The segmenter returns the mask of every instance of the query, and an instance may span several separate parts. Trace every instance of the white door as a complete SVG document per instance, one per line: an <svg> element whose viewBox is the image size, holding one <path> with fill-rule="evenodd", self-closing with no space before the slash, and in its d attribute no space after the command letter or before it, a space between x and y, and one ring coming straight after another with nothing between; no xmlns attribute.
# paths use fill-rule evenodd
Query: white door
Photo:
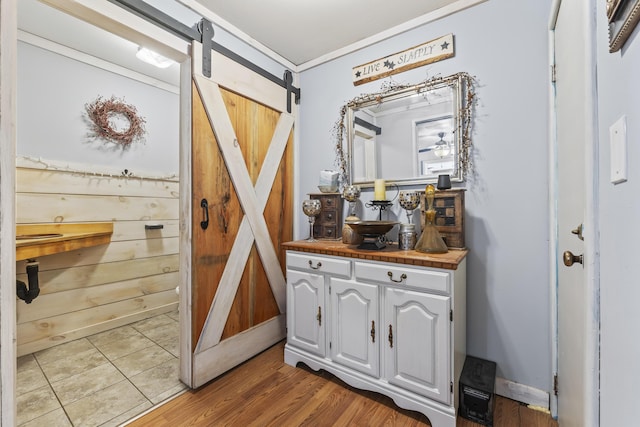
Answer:
<svg viewBox="0 0 640 427"><path fill-rule="evenodd" d="M379 343L380 337L378 315L378 285L356 283L344 280L332 278L331 283L331 359L336 362L375 377L379 376Z"/></svg>
<svg viewBox="0 0 640 427"><path fill-rule="evenodd" d="M598 416L597 377L598 364L597 333L597 305L594 297L597 284L593 272L597 262L594 249L597 235L593 218L594 204L594 151L595 95L593 57L592 2L581 0L562 0L558 9L554 32L555 66L556 75L555 98L557 173L557 190L555 197L557 204L557 253L557 308L557 409L559 424L564 427L597 425ZM579 230L580 225L585 224L584 241L571 230Z"/></svg>
<svg viewBox="0 0 640 427"><path fill-rule="evenodd" d="M291 270L287 270L287 305L288 309L287 320L287 340L288 344L317 355L325 357L325 333L327 317L325 310L325 291L324 276L320 274L313 274Z"/></svg>
<svg viewBox="0 0 640 427"><path fill-rule="evenodd" d="M389 287L386 287L384 297L384 350L385 377L391 383L448 405L452 400L450 340L451 323L450 318L450 297L435 295Z"/></svg>

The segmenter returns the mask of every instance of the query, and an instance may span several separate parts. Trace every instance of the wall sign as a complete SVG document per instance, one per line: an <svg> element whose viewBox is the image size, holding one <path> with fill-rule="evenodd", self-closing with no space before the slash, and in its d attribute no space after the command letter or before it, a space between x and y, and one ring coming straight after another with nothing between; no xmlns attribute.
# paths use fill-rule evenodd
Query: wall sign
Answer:
<svg viewBox="0 0 640 427"><path fill-rule="evenodd" d="M431 63L443 60L454 56L454 45L453 34L449 34L441 37L411 48L362 65L357 66L352 69L353 84L358 85L372 81Z"/></svg>

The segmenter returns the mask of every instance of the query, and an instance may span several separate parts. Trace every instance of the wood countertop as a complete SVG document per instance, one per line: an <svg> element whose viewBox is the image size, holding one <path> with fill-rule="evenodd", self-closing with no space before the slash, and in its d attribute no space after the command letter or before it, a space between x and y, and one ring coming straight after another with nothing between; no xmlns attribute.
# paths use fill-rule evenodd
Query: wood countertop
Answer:
<svg viewBox="0 0 640 427"><path fill-rule="evenodd" d="M16 226L16 261L35 258L47 255L110 243L114 223L106 222L100 223L61 223L39 224L20 224Z"/></svg>
<svg viewBox="0 0 640 427"><path fill-rule="evenodd" d="M315 242L302 241L287 242L281 245L283 250L292 250L311 253L346 257L366 260L397 263L411 265L456 270L458 266L467 255L468 250L456 250L450 249L449 252L442 254L428 254L412 250L399 250L396 244L388 244L384 249L378 250L365 250L359 249L354 245L346 245L340 241L322 240Z"/></svg>

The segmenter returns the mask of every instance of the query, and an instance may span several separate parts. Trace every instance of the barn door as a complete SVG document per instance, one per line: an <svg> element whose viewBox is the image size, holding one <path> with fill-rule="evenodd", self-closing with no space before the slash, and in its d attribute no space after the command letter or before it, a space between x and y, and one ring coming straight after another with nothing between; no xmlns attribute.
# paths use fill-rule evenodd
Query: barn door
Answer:
<svg viewBox="0 0 640 427"><path fill-rule="evenodd" d="M211 78L202 75L202 45L194 41L192 76L192 272L191 296L192 386L196 388L285 338L285 292L284 261L280 244L292 239L293 132L294 116L286 112L286 89L213 51Z"/></svg>

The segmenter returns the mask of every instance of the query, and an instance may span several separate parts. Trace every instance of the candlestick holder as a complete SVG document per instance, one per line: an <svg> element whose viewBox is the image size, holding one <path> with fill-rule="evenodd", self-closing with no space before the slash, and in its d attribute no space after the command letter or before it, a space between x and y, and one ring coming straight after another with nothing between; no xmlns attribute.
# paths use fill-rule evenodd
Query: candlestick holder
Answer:
<svg viewBox="0 0 640 427"><path fill-rule="evenodd" d="M366 207L371 208L374 210L379 210L379 220L382 220L382 212L388 208L389 207L393 205L392 201L386 200L371 200L365 204Z"/></svg>
<svg viewBox="0 0 640 427"><path fill-rule="evenodd" d="M349 217L356 217L355 208L356 210L356 203L361 194L361 190L359 186L355 185L349 185L344 188L343 193L343 198L349 202Z"/></svg>
<svg viewBox="0 0 640 427"><path fill-rule="evenodd" d="M348 225L350 222L359 221L359 219L356 215L356 203L360 196L361 190L359 186L355 185L349 185L344 187L343 192L343 198L349 202L349 214L345 220L342 230L342 242L346 244L357 244L361 243L363 238L351 227Z"/></svg>
<svg viewBox="0 0 640 427"><path fill-rule="evenodd" d="M402 208L406 210L407 219L409 224L412 224L413 211L419 206L420 202L420 194L416 191L401 191L399 194L399 203Z"/></svg>
<svg viewBox="0 0 640 427"><path fill-rule="evenodd" d="M316 199L303 200L302 206L304 214L308 216L309 220L310 236L306 241L310 242L314 242L318 241L314 238L313 228L315 221L316 216L320 214L321 210L321 200Z"/></svg>

